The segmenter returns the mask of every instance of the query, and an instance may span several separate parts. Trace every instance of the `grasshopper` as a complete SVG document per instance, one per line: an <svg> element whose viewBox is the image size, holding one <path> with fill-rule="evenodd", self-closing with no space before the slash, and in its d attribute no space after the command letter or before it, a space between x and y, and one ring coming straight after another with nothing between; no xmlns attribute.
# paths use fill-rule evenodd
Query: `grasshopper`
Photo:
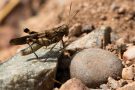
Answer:
<svg viewBox="0 0 135 90"><path fill-rule="evenodd" d="M63 36L67 36L69 32L69 27L68 25L70 24L63 24L60 26L56 27L49 30L45 30L45 31L41 33L42 32L37 32L31 31L27 28L24 29L24 32L30 34L28 35L17 38L11 39L10 42L11 45L17 45L28 44L29 46L29 47L23 50L21 50L22 55L27 55L32 53L36 54L35 55L37 59L38 57L35 52L36 51L40 48L44 46L46 46L46 47L52 44L57 43L49 50L51 51L59 41L62 41L63 47L66 45L64 45ZM72 17L72 18L76 16L76 14L80 11L78 10L77 10ZM72 2L70 5L70 9L69 14L70 15L71 8ZM69 18L68 23L70 20Z"/></svg>
<svg viewBox="0 0 135 90"><path fill-rule="evenodd" d="M68 34L68 29L69 29L67 25L64 24L56 28L50 29L52 30L47 30L43 33L34 32L32 31L28 31L30 30L26 28L25 30L24 28L24 32L29 33L29 35L13 39L11 39L10 44L15 45L17 45L28 44L30 47L21 51L22 55L27 55L34 52L43 46L47 46L46 47L54 43L56 43L60 41L61 40L63 44L63 39L62 39L64 35L67 36ZM36 54L35 54L36 56L38 58ZM52 50L51 48L50 50ZM64 47L64 44L63 45Z"/></svg>

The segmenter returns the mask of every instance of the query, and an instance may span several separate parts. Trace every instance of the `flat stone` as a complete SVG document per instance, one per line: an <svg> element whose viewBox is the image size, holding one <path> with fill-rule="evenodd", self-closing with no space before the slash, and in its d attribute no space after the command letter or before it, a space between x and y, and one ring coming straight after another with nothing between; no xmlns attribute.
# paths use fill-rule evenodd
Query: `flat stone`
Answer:
<svg viewBox="0 0 135 90"><path fill-rule="evenodd" d="M93 48L88 48L90 49L85 49L78 53L74 56L71 62L70 68L70 72L71 78L75 78L74 77L79 79L83 82L89 87L92 88L100 85L101 84L106 83L109 76L110 77L116 78L120 76L122 71L122 65L123 67L121 60L120 60L113 54L108 51L102 50L103 49Z"/></svg>
<svg viewBox="0 0 135 90"><path fill-rule="evenodd" d="M60 54L58 50L61 48L58 46L57 46L52 50L54 51L48 52L51 49L46 49L42 48L38 50L37 50L36 54L40 57L42 57L42 59L36 59L34 54L33 53L25 56L22 56L20 52L13 57L11 59L4 63L0 65L0 90L49 90L53 88L54 83L53 79L55 79L56 70L57 64L57 58L59 55ZM44 58L44 61L46 57L48 58L46 62L42 61Z"/></svg>
<svg viewBox="0 0 135 90"><path fill-rule="evenodd" d="M104 41L104 46L105 46L110 43L111 43L110 35L111 31L111 28L107 26L102 26L102 27L98 29L93 31L90 33L86 35L81 38L80 38L77 40L73 42L68 46L67 47L66 49L75 50L73 49L80 48L86 48L97 47L102 48L103 47L103 43Z"/></svg>
<svg viewBox="0 0 135 90"><path fill-rule="evenodd" d="M90 24L87 24L83 26L81 31L83 32L81 33L89 33L95 29L94 25Z"/></svg>

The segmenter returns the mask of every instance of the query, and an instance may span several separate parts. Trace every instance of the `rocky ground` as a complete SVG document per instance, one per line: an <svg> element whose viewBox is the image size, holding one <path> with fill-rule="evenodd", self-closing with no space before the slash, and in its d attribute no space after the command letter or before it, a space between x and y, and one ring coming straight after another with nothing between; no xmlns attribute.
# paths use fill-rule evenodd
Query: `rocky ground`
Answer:
<svg viewBox="0 0 135 90"><path fill-rule="evenodd" d="M38 55L44 58L48 58L47 62L40 62L43 60L37 60L33 54L24 56L20 56L20 52L6 62L0 65L0 76L1 90L52 90L50 89L57 90L135 90L135 44L135 7L134 9L135 1L133 0L67 0L47 0L38 11L38 14L23 21L19 27L20 31L25 27L27 27L31 30L39 32L58 26L64 23L68 24L69 28L69 35L66 37L62 37L67 45L63 51L60 50L61 46L61 42L55 47L54 51L48 54L48 49L41 48L41 49L37 51ZM11 47L11 56L19 48L20 50L20 46L15 47ZM21 31L20 33L22 37L27 34ZM78 12L75 16L73 15ZM71 10L69 9L71 5ZM11 36L7 35L10 37L15 37Z"/></svg>

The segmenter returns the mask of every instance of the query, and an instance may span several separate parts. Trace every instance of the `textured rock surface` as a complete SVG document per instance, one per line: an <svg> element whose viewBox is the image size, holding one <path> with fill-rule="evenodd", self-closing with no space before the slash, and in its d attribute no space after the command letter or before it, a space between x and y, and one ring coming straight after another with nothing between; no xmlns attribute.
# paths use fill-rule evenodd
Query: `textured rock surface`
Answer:
<svg viewBox="0 0 135 90"><path fill-rule="evenodd" d="M117 81L111 77L109 77L108 80L108 84L110 88L114 90L120 87L121 87L121 86L118 81Z"/></svg>
<svg viewBox="0 0 135 90"><path fill-rule="evenodd" d="M123 87L116 89L117 90L135 90L135 82L128 84Z"/></svg>
<svg viewBox="0 0 135 90"><path fill-rule="evenodd" d="M115 78L121 75L122 69L122 64L121 62L116 56L109 52L101 49L93 48L89 48L91 49L85 49L82 51L76 54L71 62L70 69L71 78L75 77L79 79L84 82L87 86L92 87L99 86L97 85L104 83L102 82L107 82L107 80L109 76Z"/></svg>
<svg viewBox="0 0 135 90"><path fill-rule="evenodd" d="M103 47L103 44L106 45L109 43L110 43L111 39L110 41L110 36L111 28L106 26L103 26L97 30L93 31L87 35L86 35L83 37L75 41L68 46L67 49L71 49L72 50L73 49L80 48L84 48L99 47Z"/></svg>
<svg viewBox="0 0 135 90"><path fill-rule="evenodd" d="M54 81L52 79L56 78L55 77L57 62L57 58L59 54L57 50L61 47L59 47L57 46L51 53L49 57L46 62L42 62L39 60L35 59L34 53L26 56L21 56L20 53L17 54L12 58L8 61L0 65L0 90L49 90L53 88ZM44 58L46 54L48 58L47 52L51 49L46 50L42 48L36 52L39 57L43 57Z"/></svg>
<svg viewBox="0 0 135 90"><path fill-rule="evenodd" d="M64 84L63 84L59 90L89 90L91 89L87 89L89 88L85 86L79 79L74 78L69 80Z"/></svg>

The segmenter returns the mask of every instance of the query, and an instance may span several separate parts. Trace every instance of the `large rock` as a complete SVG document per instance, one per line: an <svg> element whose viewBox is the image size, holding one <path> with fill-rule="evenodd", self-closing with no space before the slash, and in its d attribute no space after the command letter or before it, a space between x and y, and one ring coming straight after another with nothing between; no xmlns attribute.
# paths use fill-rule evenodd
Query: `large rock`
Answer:
<svg viewBox="0 0 135 90"><path fill-rule="evenodd" d="M39 57L42 57L42 59L45 59L46 56L48 58L46 62L43 62L40 58L39 60L35 58L34 54L27 55L25 56L21 56L20 52L17 54L12 58L6 62L0 65L0 90L51 90L53 87L54 82L53 79L55 79L56 70L57 64L57 57L58 57L60 53L57 51L61 48L58 46L49 54L48 55L50 49L46 49L46 50L43 48L40 49L36 52Z"/></svg>
<svg viewBox="0 0 135 90"><path fill-rule="evenodd" d="M92 31L92 32L77 40L73 42L68 46L67 47L66 49L70 50L68 49L73 50L77 48L86 48L97 47L102 48L108 44L111 43L110 35L111 31L111 28L107 26L102 26L102 27L94 31Z"/></svg>
<svg viewBox="0 0 135 90"><path fill-rule="evenodd" d="M92 48L88 49L84 49L84 50L80 52L75 55L71 62L70 69L71 78L75 78L74 77L79 79L83 82L88 86L91 87L95 87L99 85L100 84L107 82L108 77L111 77L116 78L120 76L122 71L122 64L120 60L114 55L108 51L107 51L100 49L95 48Z"/></svg>

